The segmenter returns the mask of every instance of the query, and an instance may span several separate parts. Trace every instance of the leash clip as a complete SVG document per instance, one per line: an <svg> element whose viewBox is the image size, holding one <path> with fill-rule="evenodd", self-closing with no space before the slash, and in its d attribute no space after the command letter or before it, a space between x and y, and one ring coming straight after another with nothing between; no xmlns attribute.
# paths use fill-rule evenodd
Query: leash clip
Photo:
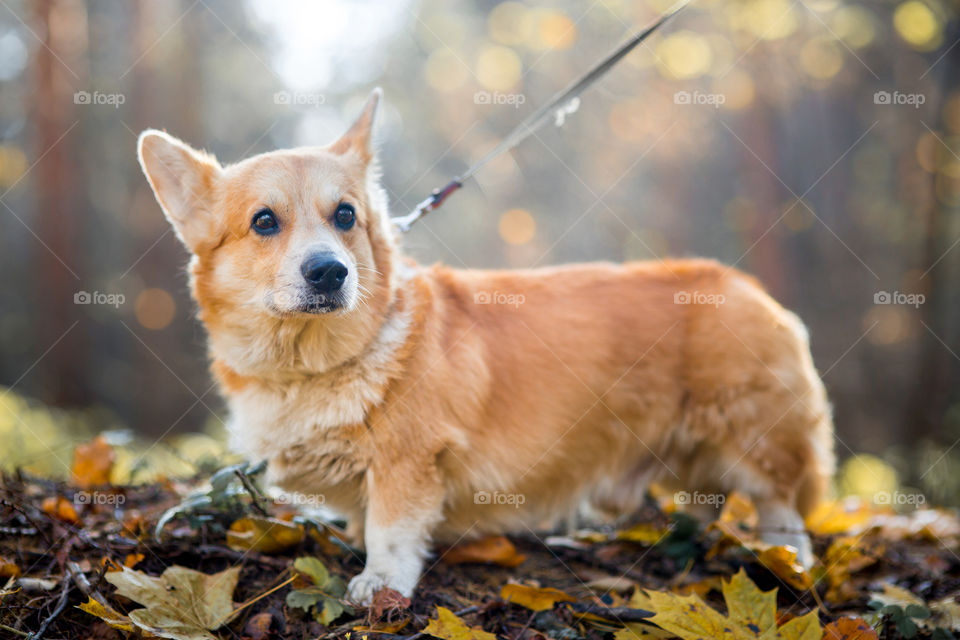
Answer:
<svg viewBox="0 0 960 640"><path fill-rule="evenodd" d="M436 189L425 199L416 206L412 212L404 216L394 217L392 221L400 231L404 233L408 232L412 225L424 215L433 210L440 207L447 198L454 192L463 186L459 178L456 178L442 188Z"/></svg>

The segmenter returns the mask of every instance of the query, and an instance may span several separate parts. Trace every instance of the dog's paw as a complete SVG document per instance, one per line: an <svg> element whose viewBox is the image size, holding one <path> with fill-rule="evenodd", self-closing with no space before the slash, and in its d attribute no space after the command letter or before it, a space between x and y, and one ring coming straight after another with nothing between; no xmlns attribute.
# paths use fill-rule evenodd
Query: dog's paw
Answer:
<svg viewBox="0 0 960 640"><path fill-rule="evenodd" d="M813 566L815 559L812 550L810 538L805 532L768 532L761 535L762 539L765 543L777 546L788 546L797 550L797 561L802 565L805 570L809 570Z"/></svg>
<svg viewBox="0 0 960 640"><path fill-rule="evenodd" d="M410 581L399 580L384 573L366 569L351 580L348 586L347 596L349 600L363 606L369 605L377 592L384 588L391 588L401 593L404 597L411 598L416 584L406 584Z"/></svg>

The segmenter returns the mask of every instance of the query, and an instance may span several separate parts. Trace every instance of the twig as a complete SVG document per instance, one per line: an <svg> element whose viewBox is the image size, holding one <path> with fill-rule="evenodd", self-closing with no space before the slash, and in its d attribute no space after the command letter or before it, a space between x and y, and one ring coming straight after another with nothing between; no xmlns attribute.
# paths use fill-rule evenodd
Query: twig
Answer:
<svg viewBox="0 0 960 640"><path fill-rule="evenodd" d="M625 607L606 607L600 606L590 603L567 603L571 610L576 613L584 613L596 615L617 622L640 622L647 621L655 615L655 613L647 610Z"/></svg>
<svg viewBox="0 0 960 640"><path fill-rule="evenodd" d="M239 469L233 470L246 490L251 495L252 501L252 507L264 517L269 517L269 513L260 503L264 500L263 496L250 479L249 476Z"/></svg>
<svg viewBox="0 0 960 640"><path fill-rule="evenodd" d="M44 621L35 633L28 636L31 640L39 640L43 635L55 619L59 616L66 606L71 586L71 580L63 580L64 586L57 604L53 612Z"/></svg>
<svg viewBox="0 0 960 640"><path fill-rule="evenodd" d="M29 638L30 634L26 632L10 627L4 624L0 623L0 630L7 631L19 635L19 636Z"/></svg>

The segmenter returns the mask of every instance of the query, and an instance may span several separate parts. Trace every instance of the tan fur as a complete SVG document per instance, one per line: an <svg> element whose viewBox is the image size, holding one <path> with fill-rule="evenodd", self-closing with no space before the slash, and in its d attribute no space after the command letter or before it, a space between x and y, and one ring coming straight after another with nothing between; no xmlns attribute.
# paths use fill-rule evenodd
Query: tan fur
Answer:
<svg viewBox="0 0 960 640"><path fill-rule="evenodd" d="M148 131L141 136L140 159L163 208L192 252L191 286L209 335L213 371L231 407L234 444L251 458L268 458L270 479L286 490L322 496L327 506L348 516L367 543L368 567L351 584L350 595L363 602L384 584L411 595L432 540L455 541L462 535L522 529L568 514L571 506L586 501L608 510L627 511L639 506L646 482L655 481L693 493L742 491L754 497L771 538L795 544L808 564L809 549L800 518L820 499L833 468L832 429L828 400L812 363L803 324L769 297L751 277L708 260L578 265L515 271L470 271L415 265L401 257L392 232L369 141L376 96L349 133L329 147L273 152L225 168L164 134ZM263 303L272 295L301 286L294 271L301 250L319 236L349 257L358 292L351 306L328 314L285 312ZM266 204L282 218L282 232L264 239L250 232L251 214ZM340 200L355 204L358 221L351 231L335 230L328 219ZM677 304L678 291L692 294L714 303Z"/></svg>

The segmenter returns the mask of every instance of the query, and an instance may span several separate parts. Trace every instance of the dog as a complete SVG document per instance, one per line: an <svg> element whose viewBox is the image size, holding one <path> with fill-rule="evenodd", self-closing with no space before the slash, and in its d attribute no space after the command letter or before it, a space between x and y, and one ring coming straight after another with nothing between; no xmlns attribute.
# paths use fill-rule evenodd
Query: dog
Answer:
<svg viewBox="0 0 960 640"><path fill-rule="evenodd" d="M349 582L348 598L363 605L385 586L412 597L433 543L526 529L567 516L578 504L623 514L641 505L648 484L717 495L736 490L753 498L764 541L796 547L799 560L808 568L814 560L802 517L822 498L834 468L832 416L826 394L811 358L805 326L772 299L752 277L713 261L698 259L609 264L593 263L524 270L481 271L419 265L402 255L390 217L371 134L381 94L378 88L345 134L328 146L272 151L227 166L165 133L146 129L138 139L138 159L160 205L189 254L190 288L208 335L211 370L229 407L232 446L252 459L268 459L268 480L284 490L322 496L325 505L349 519L348 532L367 550L365 569Z"/></svg>

